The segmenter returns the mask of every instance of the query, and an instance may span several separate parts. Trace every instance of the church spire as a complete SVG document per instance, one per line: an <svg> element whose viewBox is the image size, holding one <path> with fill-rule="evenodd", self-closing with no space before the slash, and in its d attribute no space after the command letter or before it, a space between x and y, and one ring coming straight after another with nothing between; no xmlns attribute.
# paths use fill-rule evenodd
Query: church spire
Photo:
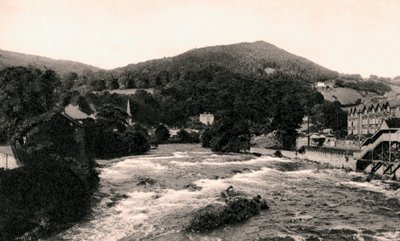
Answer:
<svg viewBox="0 0 400 241"><path fill-rule="evenodd" d="M132 117L131 113L130 102L128 98L127 105L127 111L126 111L129 117L127 118L129 118L128 123L130 125L132 125Z"/></svg>

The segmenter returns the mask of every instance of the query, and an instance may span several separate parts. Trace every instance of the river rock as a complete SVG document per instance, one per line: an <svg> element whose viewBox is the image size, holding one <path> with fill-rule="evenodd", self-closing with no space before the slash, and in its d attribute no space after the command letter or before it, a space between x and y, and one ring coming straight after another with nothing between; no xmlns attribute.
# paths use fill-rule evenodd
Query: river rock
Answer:
<svg viewBox="0 0 400 241"><path fill-rule="evenodd" d="M261 238L260 241L295 241L295 239L294 238L289 236L284 236L286 237L275 237L265 238Z"/></svg>
<svg viewBox="0 0 400 241"><path fill-rule="evenodd" d="M157 183L157 180L154 179L150 177L142 176L140 176L136 179L138 179L137 185L139 186L140 185L145 185L145 186L149 185L153 185Z"/></svg>
<svg viewBox="0 0 400 241"><path fill-rule="evenodd" d="M233 224L245 221L259 214L261 210L269 208L267 202L258 195L252 198L248 198L242 193L236 192L231 185L228 189L221 193L222 196L226 203L225 205L219 204L212 204L200 209L196 211L187 230L194 232L207 232L227 224Z"/></svg>

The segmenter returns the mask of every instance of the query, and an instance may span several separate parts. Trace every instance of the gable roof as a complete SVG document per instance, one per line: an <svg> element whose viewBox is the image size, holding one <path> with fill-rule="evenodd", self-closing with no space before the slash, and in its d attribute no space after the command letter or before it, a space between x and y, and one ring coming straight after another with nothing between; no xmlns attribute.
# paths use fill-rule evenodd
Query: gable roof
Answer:
<svg viewBox="0 0 400 241"><path fill-rule="evenodd" d="M69 117L74 120L83 120L89 118L90 118L90 116L80 110L78 106L76 106L69 104L70 105L66 106L63 112L63 113Z"/></svg>
<svg viewBox="0 0 400 241"><path fill-rule="evenodd" d="M399 101L395 100L390 100L389 99L388 104L390 107L391 108L395 108L399 106L400 105Z"/></svg>

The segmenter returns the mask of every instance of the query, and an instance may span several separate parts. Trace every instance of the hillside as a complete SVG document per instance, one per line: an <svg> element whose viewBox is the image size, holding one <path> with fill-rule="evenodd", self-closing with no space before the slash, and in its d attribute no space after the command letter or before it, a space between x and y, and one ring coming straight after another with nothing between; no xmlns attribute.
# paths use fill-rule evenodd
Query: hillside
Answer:
<svg viewBox="0 0 400 241"><path fill-rule="evenodd" d="M353 89L347 88L337 87L339 88L332 88L328 89L320 90L319 91L324 97L325 100L334 101L338 101L343 105L355 105L359 100L363 99L364 96L360 92Z"/></svg>
<svg viewBox="0 0 400 241"><path fill-rule="evenodd" d="M242 43L209 47L194 49L173 57L152 60L136 64L131 64L121 68L114 69L113 72L130 82L127 87L149 87L163 85L171 81L175 81L187 77L189 73L194 73L206 68L222 68L230 72L249 75L267 75L273 73L278 73L298 79L304 80L308 82L312 82L337 78L337 73L314 63L302 57L297 56L266 42L260 41L251 43Z"/></svg>
<svg viewBox="0 0 400 241"><path fill-rule="evenodd" d="M0 69L3 69L7 67L16 66L26 66L30 65L34 67L42 69L47 68L52 69L62 75L69 72L76 72L77 74L81 74L88 69L92 71L97 71L101 69L99 68L85 64L77 62L65 60L57 60L45 57L25 54L8 51L2 50L0 48Z"/></svg>

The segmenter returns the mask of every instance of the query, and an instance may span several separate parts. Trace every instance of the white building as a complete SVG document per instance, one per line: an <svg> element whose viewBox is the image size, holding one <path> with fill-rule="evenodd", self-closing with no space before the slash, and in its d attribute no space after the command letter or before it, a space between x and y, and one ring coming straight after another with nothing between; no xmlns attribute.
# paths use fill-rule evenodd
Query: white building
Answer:
<svg viewBox="0 0 400 241"><path fill-rule="evenodd" d="M199 119L200 122L206 125L212 125L214 121L214 115L210 113L202 113L204 114L200 114Z"/></svg>

